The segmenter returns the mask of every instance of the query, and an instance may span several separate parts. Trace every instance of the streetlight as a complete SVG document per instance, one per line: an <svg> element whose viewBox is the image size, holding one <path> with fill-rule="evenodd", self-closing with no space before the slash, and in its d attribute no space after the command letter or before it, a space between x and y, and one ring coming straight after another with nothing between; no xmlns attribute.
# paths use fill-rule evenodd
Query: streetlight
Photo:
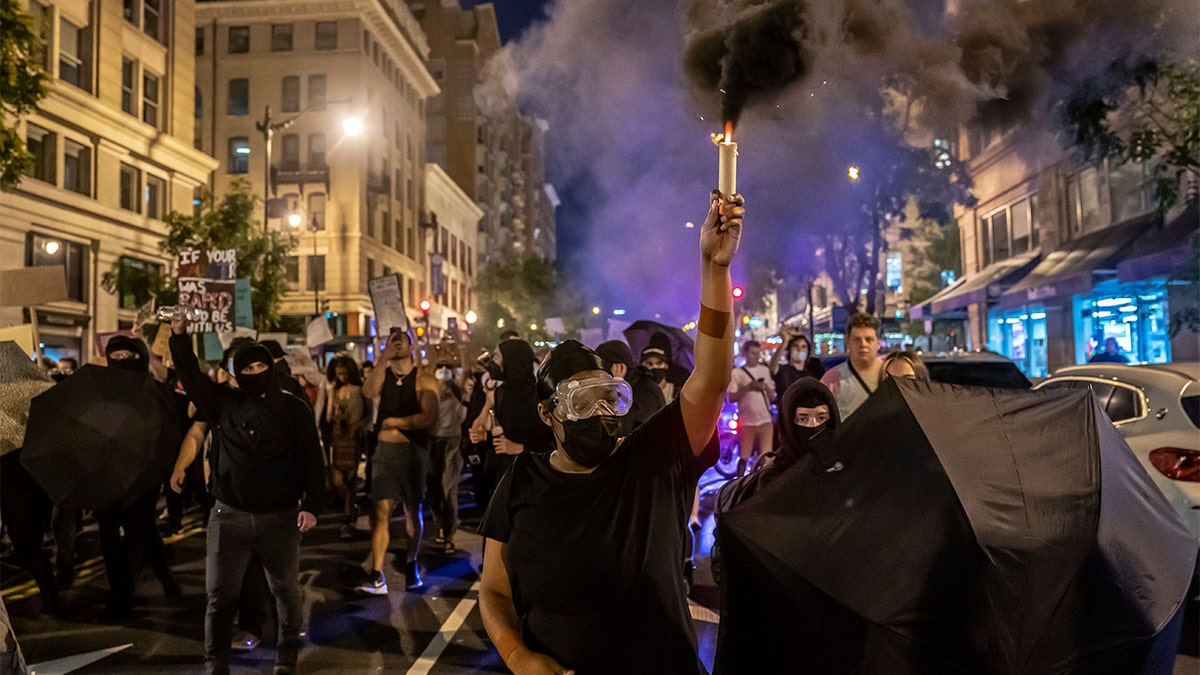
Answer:
<svg viewBox="0 0 1200 675"><path fill-rule="evenodd" d="M475 323L478 318L477 313L473 310L469 310L466 314L464 318L467 324L471 325Z"/></svg>
<svg viewBox="0 0 1200 675"><path fill-rule="evenodd" d="M601 308L598 306L593 306L591 309L591 313L594 315L598 316L601 312Z"/></svg>
<svg viewBox="0 0 1200 675"><path fill-rule="evenodd" d="M852 182L858 182L861 177L861 170L859 166L855 165L850 165L847 169L847 175L848 179Z"/></svg>
<svg viewBox="0 0 1200 675"><path fill-rule="evenodd" d="M290 118L282 121L272 122L270 105L266 105L264 113L264 119L255 123L256 129L263 134L265 146L264 161L264 230L267 229L270 215L270 201L272 193L271 180L272 144L274 134L289 127L305 114L310 112L311 108L307 108ZM361 119L357 117L351 117L343 120L343 130L347 136L352 137L359 135L364 129L364 125ZM347 103L350 101L336 101L332 103Z"/></svg>
<svg viewBox="0 0 1200 675"><path fill-rule="evenodd" d="M315 316L319 317L321 313L320 308L320 298L319 293L321 284L321 280L317 279L311 268L311 264L315 262L318 253L316 233L317 231L315 215L310 219L308 229L311 234L313 243L313 250L312 263L310 263L309 273L314 287L314 312ZM305 222L305 214L303 210L298 209L289 213L287 217L287 222L290 227L297 231Z"/></svg>

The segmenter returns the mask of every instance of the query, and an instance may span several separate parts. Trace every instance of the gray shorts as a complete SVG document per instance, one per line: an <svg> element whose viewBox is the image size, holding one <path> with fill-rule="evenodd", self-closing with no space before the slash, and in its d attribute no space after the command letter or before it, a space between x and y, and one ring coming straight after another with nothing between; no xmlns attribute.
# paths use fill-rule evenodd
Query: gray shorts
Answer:
<svg viewBox="0 0 1200 675"><path fill-rule="evenodd" d="M409 506L424 503L426 495L427 476L431 469L431 460L428 448L421 444L384 442L380 441L371 459L370 497L375 500L384 499L399 499Z"/></svg>

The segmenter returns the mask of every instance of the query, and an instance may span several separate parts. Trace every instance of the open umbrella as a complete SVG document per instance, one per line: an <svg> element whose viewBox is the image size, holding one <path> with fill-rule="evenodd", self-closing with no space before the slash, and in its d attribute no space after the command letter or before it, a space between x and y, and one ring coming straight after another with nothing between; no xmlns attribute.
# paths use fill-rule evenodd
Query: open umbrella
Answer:
<svg viewBox="0 0 1200 675"><path fill-rule="evenodd" d="M718 660L727 672L916 673L1143 673L1161 631L1170 635L1188 587L1196 553L1195 543L1088 391L1029 392L888 381L829 438L815 440L811 453L757 494L721 517L718 525L726 582Z"/></svg>
<svg viewBox="0 0 1200 675"><path fill-rule="evenodd" d="M53 386L55 382L38 367L14 341L2 341L0 345L0 457L23 446L31 399Z"/></svg>
<svg viewBox="0 0 1200 675"><path fill-rule="evenodd" d="M121 511L161 483L169 474L179 447L179 422L169 392L146 373L85 364L78 372L32 400L21 462L52 499L65 507Z"/></svg>
<svg viewBox="0 0 1200 675"><path fill-rule="evenodd" d="M662 324L651 320L638 320L622 331L636 359L646 347L653 346L661 348L667 352L669 365L667 379L680 388L694 368L694 341L679 328Z"/></svg>

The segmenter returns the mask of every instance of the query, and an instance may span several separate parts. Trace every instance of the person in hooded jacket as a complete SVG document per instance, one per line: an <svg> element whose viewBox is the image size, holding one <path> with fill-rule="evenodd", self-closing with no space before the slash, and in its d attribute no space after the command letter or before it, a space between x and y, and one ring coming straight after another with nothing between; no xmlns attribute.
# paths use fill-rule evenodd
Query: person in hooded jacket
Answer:
<svg viewBox="0 0 1200 675"><path fill-rule="evenodd" d="M731 284L729 266L740 242L742 199L714 192L700 236L702 260L700 306L695 352L696 367L677 398L623 439L620 420L632 404L632 388L603 369L602 357L573 339L556 346L538 371L539 416L555 437L549 453L522 452L498 485L482 524L486 545L480 593L480 609L486 631L506 665L515 673L670 673L684 675L704 673L678 567L684 555L684 525L690 506L689 492L701 474L715 463L720 452L716 428L732 366L733 340Z"/></svg>
<svg viewBox="0 0 1200 675"><path fill-rule="evenodd" d="M626 436L642 424L654 413L667 404L662 390L652 377L648 369L639 365L635 365L632 352L626 343L618 340L610 340L597 346L596 351L604 361L605 369L616 378L624 379L630 384L633 394L632 406L628 414L622 418L623 429Z"/></svg>
<svg viewBox="0 0 1200 675"><path fill-rule="evenodd" d="M302 534L315 527L324 488L325 464L309 405L280 388L273 358L267 348L257 342L240 347L232 358L238 390L214 383L201 371L186 330L189 317L178 310L171 320L170 349L181 381L200 413L211 423L213 438L210 451L211 489L215 499L207 530L206 587L208 602L205 623L205 663L208 673L228 673L230 648L242 579L252 554L261 562L279 613L278 653L275 668L277 674L295 672L302 616L302 595L299 583L299 545Z"/></svg>
<svg viewBox="0 0 1200 675"><path fill-rule="evenodd" d="M111 620L122 620L128 616L134 605L135 570L139 569L143 561L149 564L162 585L167 601L176 602L181 596L181 590L166 559L165 548L156 526L157 506L160 489L154 488L138 499L129 507L121 511L96 512L98 532L111 593L106 609L106 617ZM139 338L119 335L111 338L106 345L105 351L108 367L144 373L149 377L149 351L144 341ZM164 397L170 396L164 387Z"/></svg>

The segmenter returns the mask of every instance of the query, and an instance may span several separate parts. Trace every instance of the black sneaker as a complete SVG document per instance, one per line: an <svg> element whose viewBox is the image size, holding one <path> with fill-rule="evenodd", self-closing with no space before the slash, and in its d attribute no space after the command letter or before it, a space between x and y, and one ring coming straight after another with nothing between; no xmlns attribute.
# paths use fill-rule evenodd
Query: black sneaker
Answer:
<svg viewBox="0 0 1200 675"><path fill-rule="evenodd" d="M381 571L372 570L368 575L367 581L355 588L358 591L374 595L384 595L388 594L388 588L385 576Z"/></svg>
<svg viewBox="0 0 1200 675"><path fill-rule="evenodd" d="M417 562L415 560L405 564L405 574L406 578L405 585L406 590L411 591L421 590L424 586L423 582L419 574Z"/></svg>

